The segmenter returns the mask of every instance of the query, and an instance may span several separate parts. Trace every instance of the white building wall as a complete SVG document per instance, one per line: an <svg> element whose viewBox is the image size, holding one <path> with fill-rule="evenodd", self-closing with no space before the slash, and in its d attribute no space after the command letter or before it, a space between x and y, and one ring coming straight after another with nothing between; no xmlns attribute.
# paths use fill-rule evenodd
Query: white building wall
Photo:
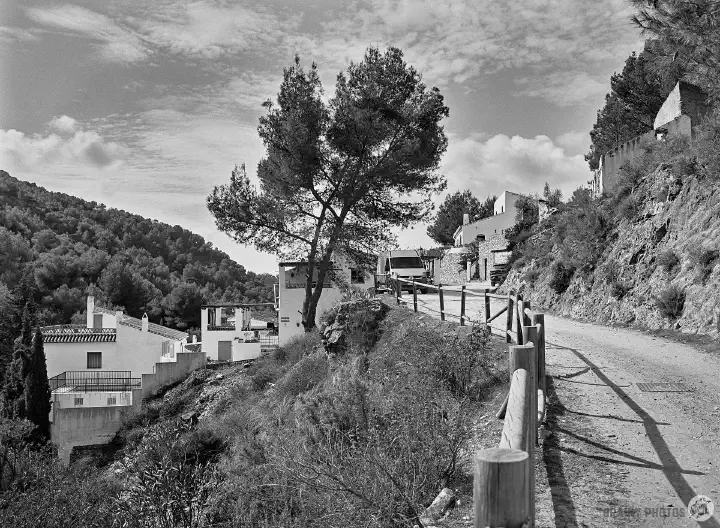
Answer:
<svg viewBox="0 0 720 528"><path fill-rule="evenodd" d="M134 377L138 377L142 374L149 374L154 372L155 363L161 362L162 352L162 343L168 340L168 338L149 332L143 332L135 328L120 324L117 328L117 369L106 365L103 357L103 370L131 370Z"/></svg>
<svg viewBox="0 0 720 528"><path fill-rule="evenodd" d="M279 299L279 346L286 344L293 337L304 333L304 328L302 324L302 308L305 297L305 288L293 288L289 289L285 287L284 274L284 268L280 267L280 274ZM323 288L318 305L316 315L316 324L318 324L321 314L332 307L341 297L340 291L337 287Z"/></svg>
<svg viewBox="0 0 720 528"><path fill-rule="evenodd" d="M128 406L132 405L132 391L110 391L106 392L54 392L52 396L53 405L53 409L79 408L86 407ZM75 405L76 398L82 398L82 405ZM115 404L108 403L108 399L115 397Z"/></svg>
<svg viewBox="0 0 720 528"><path fill-rule="evenodd" d="M66 371L82 371L87 370L87 352L102 352L102 369L88 369L92 371L109 370L134 370L131 364L124 361L118 351L116 342L90 342L88 343L45 343L44 347L47 364L48 378L53 377Z"/></svg>

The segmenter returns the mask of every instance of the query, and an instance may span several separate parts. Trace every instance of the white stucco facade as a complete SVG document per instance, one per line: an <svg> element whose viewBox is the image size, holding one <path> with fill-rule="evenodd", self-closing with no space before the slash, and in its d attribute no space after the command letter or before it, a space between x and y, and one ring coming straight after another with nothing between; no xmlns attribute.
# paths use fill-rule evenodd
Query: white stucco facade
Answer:
<svg viewBox="0 0 720 528"><path fill-rule="evenodd" d="M261 353L260 335L263 330L267 330L267 322L264 328L260 330L261 322L252 318L253 310L257 308L267 309L267 304L245 304L220 303L201 306L201 328L202 336L201 341L202 349L210 361L239 361L257 358Z"/></svg>
<svg viewBox="0 0 720 528"><path fill-rule="evenodd" d="M279 334L279 345L282 346L294 337L303 334L305 330L302 324L302 309L305 298L305 286L307 271L307 263L301 262L281 262L279 266L279 292L278 296ZM353 269L351 264L337 257L334 264L334 272L340 281L365 289L373 286L372 275L359 269ZM342 295L338 285L327 277L318 304L316 312L316 325L322 313L332 308L340 299Z"/></svg>

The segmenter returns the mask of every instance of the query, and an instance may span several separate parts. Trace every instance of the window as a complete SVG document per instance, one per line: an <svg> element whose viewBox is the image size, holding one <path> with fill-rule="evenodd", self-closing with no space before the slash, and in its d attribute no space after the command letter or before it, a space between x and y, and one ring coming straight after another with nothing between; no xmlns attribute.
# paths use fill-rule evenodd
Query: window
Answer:
<svg viewBox="0 0 720 528"><path fill-rule="evenodd" d="M82 406L83 404L83 398L81 397L75 397L74 400L74 405L77 406Z"/></svg>
<svg viewBox="0 0 720 528"><path fill-rule="evenodd" d="M116 405L116 396L112 396L107 398L107 406Z"/></svg>
<svg viewBox="0 0 720 528"><path fill-rule="evenodd" d="M351 269L351 283L356 284L364 284L365 282L365 275L362 269Z"/></svg>
<svg viewBox="0 0 720 528"><path fill-rule="evenodd" d="M87 369L98 369L102 368L102 352L87 352Z"/></svg>

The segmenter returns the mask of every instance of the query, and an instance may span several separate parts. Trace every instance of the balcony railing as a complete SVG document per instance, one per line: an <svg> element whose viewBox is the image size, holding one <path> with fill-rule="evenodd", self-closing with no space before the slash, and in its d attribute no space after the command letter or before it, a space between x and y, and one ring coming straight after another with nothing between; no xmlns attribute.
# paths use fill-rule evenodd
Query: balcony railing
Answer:
<svg viewBox="0 0 720 528"><path fill-rule="evenodd" d="M208 332L209 331L234 331L236 328L234 324L230 324L216 325L209 324L207 327Z"/></svg>
<svg viewBox="0 0 720 528"><path fill-rule="evenodd" d="M49 383L51 391L63 388L67 392L101 392L124 391L141 388L141 378L133 378L130 371L67 371L49 379Z"/></svg>

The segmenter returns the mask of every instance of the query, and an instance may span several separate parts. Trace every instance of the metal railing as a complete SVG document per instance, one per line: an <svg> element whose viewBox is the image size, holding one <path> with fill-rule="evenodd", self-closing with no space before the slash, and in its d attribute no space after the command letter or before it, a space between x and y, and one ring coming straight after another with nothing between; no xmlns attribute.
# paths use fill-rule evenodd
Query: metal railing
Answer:
<svg viewBox="0 0 720 528"><path fill-rule="evenodd" d="M260 336L259 341L261 345L261 348L266 348L275 347L279 346L279 336L276 334L269 334L271 335Z"/></svg>
<svg viewBox="0 0 720 528"><path fill-rule="evenodd" d="M133 378L130 371L67 371L49 379L50 390L53 391L61 388L65 388L67 392L98 392L121 391L129 391L133 389L141 388L141 378Z"/></svg>

